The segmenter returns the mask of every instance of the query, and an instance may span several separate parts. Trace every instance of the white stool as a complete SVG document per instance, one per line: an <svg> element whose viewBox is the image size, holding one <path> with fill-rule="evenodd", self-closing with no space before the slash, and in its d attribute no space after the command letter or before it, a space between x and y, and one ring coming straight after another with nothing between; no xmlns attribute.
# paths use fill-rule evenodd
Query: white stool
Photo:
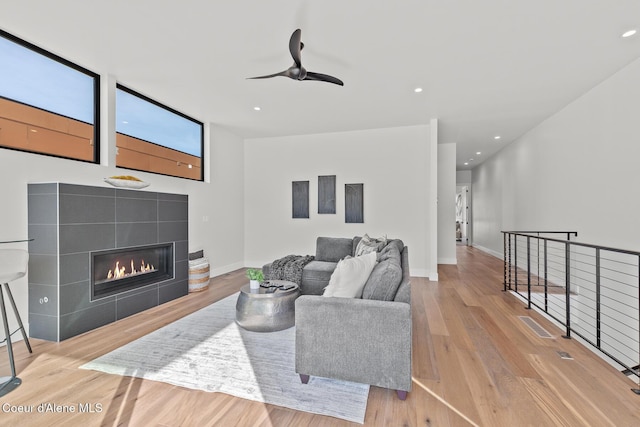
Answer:
<svg viewBox="0 0 640 427"><path fill-rule="evenodd" d="M17 388L21 383L21 379L16 376L15 365L11 337L16 332L20 329L26 345L31 354L32 350L18 311L8 283L24 276L27 270L29 256L27 251L19 249L0 249L0 309L4 328L5 338L1 343L6 341L11 371L11 377L0 377L0 397L6 394ZM2 288L6 289L7 294L15 315L19 328L10 333L9 329L3 292Z"/></svg>

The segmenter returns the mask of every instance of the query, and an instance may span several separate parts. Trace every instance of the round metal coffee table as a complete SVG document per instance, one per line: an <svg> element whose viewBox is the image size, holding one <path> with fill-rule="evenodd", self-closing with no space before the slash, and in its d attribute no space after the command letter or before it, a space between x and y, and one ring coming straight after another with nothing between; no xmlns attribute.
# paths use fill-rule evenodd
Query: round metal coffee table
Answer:
<svg viewBox="0 0 640 427"><path fill-rule="evenodd" d="M295 323L295 300L301 294L298 285L292 282L280 280L270 280L266 282L270 285L280 286L280 288L272 287L268 288L262 287L252 290L248 284L242 287L236 303L236 321L238 325L247 330L258 332L270 332L282 330L292 327Z"/></svg>

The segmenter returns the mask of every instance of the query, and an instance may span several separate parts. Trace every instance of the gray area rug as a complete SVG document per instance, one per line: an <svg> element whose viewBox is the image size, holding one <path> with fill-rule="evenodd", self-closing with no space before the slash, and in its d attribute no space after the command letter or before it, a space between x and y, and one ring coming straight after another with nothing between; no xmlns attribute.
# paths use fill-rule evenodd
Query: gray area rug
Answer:
<svg viewBox="0 0 640 427"><path fill-rule="evenodd" d="M363 424L370 386L356 383L313 377L308 384L302 384L295 370L295 327L283 331L268 333L250 332L239 327L235 322L235 306L238 294L234 294L81 366L85 369L158 381L188 388L214 392L220 392L243 398L312 413L331 416Z"/></svg>

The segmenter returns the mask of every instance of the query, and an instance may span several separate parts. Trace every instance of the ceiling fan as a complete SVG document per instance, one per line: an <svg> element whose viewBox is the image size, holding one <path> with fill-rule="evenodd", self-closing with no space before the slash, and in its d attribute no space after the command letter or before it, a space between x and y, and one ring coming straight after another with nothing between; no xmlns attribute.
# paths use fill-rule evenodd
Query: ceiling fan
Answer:
<svg viewBox="0 0 640 427"><path fill-rule="evenodd" d="M301 41L301 29L296 29L291 36L289 43L289 49L294 62L294 64L286 70L278 73L263 76L251 77L248 79L262 79L280 76L288 77L292 79L300 81L307 80L323 81L342 86L345 84L339 79L329 75L308 71L301 65L301 51L305 45Z"/></svg>

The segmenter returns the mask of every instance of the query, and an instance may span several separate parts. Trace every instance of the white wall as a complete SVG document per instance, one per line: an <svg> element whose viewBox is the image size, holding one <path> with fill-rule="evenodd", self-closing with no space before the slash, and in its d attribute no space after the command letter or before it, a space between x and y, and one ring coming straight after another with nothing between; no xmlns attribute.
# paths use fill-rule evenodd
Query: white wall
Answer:
<svg viewBox="0 0 640 427"><path fill-rule="evenodd" d="M573 230L579 232L578 241L640 251L640 229L637 218L640 207L640 198L636 187L640 179L640 142L640 60L636 60L582 96L473 170L474 245L502 254L502 237L499 231L524 229Z"/></svg>
<svg viewBox="0 0 640 427"><path fill-rule="evenodd" d="M429 234L427 237L429 244L429 251L428 264L431 269L429 272L429 279L435 281L439 281L438 272L438 202L437 198L438 190L438 162L439 120L434 118L430 120L430 158L435 159L428 164L425 162L424 167L428 167L429 185L430 193L432 196L428 202L429 220Z"/></svg>
<svg viewBox="0 0 640 427"><path fill-rule="evenodd" d="M210 183L200 183L190 195L190 214L193 219L190 229L190 244L194 249L197 245L203 248L211 264L211 275L215 276L244 267L244 142L240 137L220 127L211 125ZM206 216L209 221L202 221L201 216Z"/></svg>
<svg viewBox="0 0 640 427"><path fill-rule="evenodd" d="M438 144L438 215L438 264L457 264L456 249L455 231L456 217L456 143L450 143L448 144Z"/></svg>
<svg viewBox="0 0 640 427"><path fill-rule="evenodd" d="M470 170L465 170L461 171L456 171L456 181L457 185L461 186L467 184L471 184L472 180L472 171Z"/></svg>
<svg viewBox="0 0 640 427"><path fill-rule="evenodd" d="M427 276L430 271L429 258L429 208L430 192L429 166L438 167L430 156L430 140L429 125L397 128L245 140L245 259L247 266L259 266L288 254L314 254L316 237L323 236L350 237L366 233L375 237L383 235L401 239L409 246L411 274L415 276ZM364 183L364 224L346 224L344 208L344 183ZM317 179L318 175L337 175L337 195L336 214L317 214ZM310 219L292 219L291 182L300 180L310 180Z"/></svg>
<svg viewBox="0 0 640 427"><path fill-rule="evenodd" d="M244 209L243 188L243 139L212 125L210 151L211 183L206 183L123 169L4 149L0 149L0 197L3 203L0 215L0 241L27 238L27 182L60 182L96 186L110 186L103 182L103 178L117 174L130 173L152 184L143 191L189 194L189 228L190 250L203 249L210 260L213 275L224 273L243 266L243 231L244 223L242 213ZM28 323L28 293L27 278L22 278L11 284L22 321ZM1 246L27 249L27 243ZM208 221L203 221L203 217L208 217Z"/></svg>

